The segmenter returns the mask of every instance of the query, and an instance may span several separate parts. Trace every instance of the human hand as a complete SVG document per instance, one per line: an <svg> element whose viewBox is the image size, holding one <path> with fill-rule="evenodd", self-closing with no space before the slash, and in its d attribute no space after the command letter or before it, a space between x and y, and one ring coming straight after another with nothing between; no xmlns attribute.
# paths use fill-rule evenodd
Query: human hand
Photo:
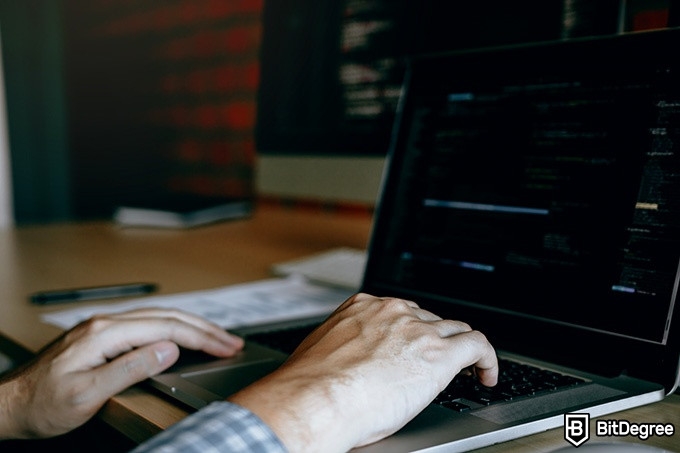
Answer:
<svg viewBox="0 0 680 453"><path fill-rule="evenodd" d="M243 347L243 340L227 333L220 327L201 318L176 310L154 309L142 309L115 314L95 316L71 329L45 349L28 365L0 382L0 438L22 438L47 437L61 434L80 426L92 417L109 398L130 386L163 371L176 362L179 355L178 345L189 349L200 350L219 357L231 357Z"/></svg>
<svg viewBox="0 0 680 453"><path fill-rule="evenodd" d="M492 386L497 383L498 365L495 352L485 337L462 322L442 319L410 301L359 294L344 302L327 321L306 338L285 364L275 372L234 395L229 400L251 410L273 429L290 451L344 451L379 440L395 432L426 407L457 373L470 367L483 385Z"/></svg>

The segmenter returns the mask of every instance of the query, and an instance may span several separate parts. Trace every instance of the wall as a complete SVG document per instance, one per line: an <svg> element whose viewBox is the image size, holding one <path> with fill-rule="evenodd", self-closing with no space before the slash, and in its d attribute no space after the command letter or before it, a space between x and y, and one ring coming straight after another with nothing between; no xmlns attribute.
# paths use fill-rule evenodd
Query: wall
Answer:
<svg viewBox="0 0 680 453"><path fill-rule="evenodd" d="M9 145L7 133L6 108L4 89L0 89L0 229L13 224L13 217L11 195L11 176L9 158ZM4 86L4 75L3 71L1 53L0 54L0 88ZM1 34L0 32L0 53L1 51Z"/></svg>
<svg viewBox="0 0 680 453"><path fill-rule="evenodd" d="M17 224L67 220L71 217L65 106L61 63L62 47L59 2L36 0L0 0L0 27L2 31L2 55L5 86L6 116L11 154L12 194L15 220Z"/></svg>
<svg viewBox="0 0 680 453"><path fill-rule="evenodd" d="M118 204L144 202L145 193L171 198L174 193L196 193L213 196L250 197L253 191L255 99L259 76L258 55L262 0L137 0L133 1L91 0L69 0L63 2L65 87L68 96L69 132L75 212L81 217L108 216Z"/></svg>

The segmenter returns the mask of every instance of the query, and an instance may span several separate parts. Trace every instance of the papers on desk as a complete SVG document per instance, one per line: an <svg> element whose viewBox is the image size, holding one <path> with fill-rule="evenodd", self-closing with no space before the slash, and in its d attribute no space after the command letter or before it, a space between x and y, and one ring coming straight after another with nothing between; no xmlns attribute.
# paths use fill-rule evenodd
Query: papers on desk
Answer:
<svg viewBox="0 0 680 453"><path fill-rule="evenodd" d="M119 303L93 306L85 306L41 315L44 322L68 329L95 314L119 312L138 308L157 307L180 309L209 319L225 329L329 314L353 293L349 290L315 285L299 278L292 277L285 279L272 279L214 289L141 298Z"/></svg>

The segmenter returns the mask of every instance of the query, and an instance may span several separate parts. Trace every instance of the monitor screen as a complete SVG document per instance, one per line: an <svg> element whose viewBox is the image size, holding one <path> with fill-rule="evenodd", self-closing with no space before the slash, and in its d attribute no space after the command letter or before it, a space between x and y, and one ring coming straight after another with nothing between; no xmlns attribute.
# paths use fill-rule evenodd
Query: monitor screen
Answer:
<svg viewBox="0 0 680 453"><path fill-rule="evenodd" d="M430 0L411 2L404 0L348 0L333 2L307 0L275 1L264 2L261 54L261 69L256 130L257 153L268 155L323 155L384 156L387 151L405 71L405 58L411 55L438 51L558 38L562 30L563 7L560 3L536 0L471 2L441 2Z"/></svg>
<svg viewBox="0 0 680 453"><path fill-rule="evenodd" d="M382 294L406 289L414 299L433 298L479 310L532 319L659 344L666 344L678 286L680 247L680 161L678 157L680 101L680 65L671 51L680 41L678 31L462 52L431 59L416 59L404 105L404 113L374 237L367 278Z"/></svg>

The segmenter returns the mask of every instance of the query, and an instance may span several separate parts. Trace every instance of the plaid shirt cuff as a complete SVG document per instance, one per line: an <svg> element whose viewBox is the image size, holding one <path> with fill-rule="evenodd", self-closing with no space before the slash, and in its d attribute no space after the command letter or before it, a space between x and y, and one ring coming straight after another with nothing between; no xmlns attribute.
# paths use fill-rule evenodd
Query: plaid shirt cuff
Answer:
<svg viewBox="0 0 680 453"><path fill-rule="evenodd" d="M158 435L134 449L132 453L161 452L203 453L220 452L234 453L238 452L251 453L255 452L268 453L285 453L286 449L278 438L264 422L251 412L240 406L225 401L212 403L199 411L187 417Z"/></svg>

